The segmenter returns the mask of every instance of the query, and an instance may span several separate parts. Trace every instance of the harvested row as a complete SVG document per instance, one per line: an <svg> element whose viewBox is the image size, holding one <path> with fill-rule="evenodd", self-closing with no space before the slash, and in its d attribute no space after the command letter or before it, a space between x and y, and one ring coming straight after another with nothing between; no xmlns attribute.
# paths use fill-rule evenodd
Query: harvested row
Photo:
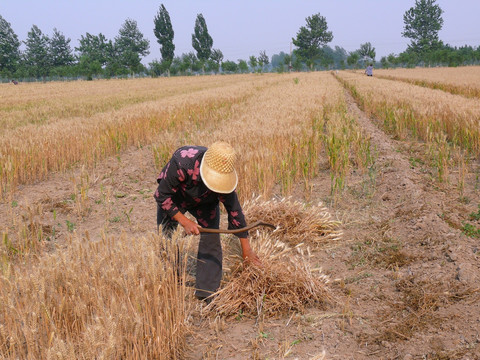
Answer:
<svg viewBox="0 0 480 360"><path fill-rule="evenodd" d="M348 116L345 104L343 89L333 77L326 73L283 75L276 84L269 87L242 102L234 104L231 108L231 118L220 125L197 130L184 138L207 146L212 142L219 139L225 140L233 144L239 154L238 172L241 179L238 190L241 198L246 199L255 194L264 195L267 199L276 188L284 195L290 194L295 183L302 181L305 185L305 194L312 191L309 181L318 174L320 162L327 160L333 173L332 178L333 186L352 164L365 167L370 162L368 137L355 127L355 122ZM172 136L162 135L158 143L172 152L182 141L173 141ZM348 159L342 162L337 159L342 157Z"/></svg>
<svg viewBox="0 0 480 360"><path fill-rule="evenodd" d="M480 67L471 67L449 68L427 68L405 69L381 69L376 71L374 76L392 80L399 80L421 86L444 91L472 98L480 98Z"/></svg>
<svg viewBox="0 0 480 360"><path fill-rule="evenodd" d="M186 77L147 79L115 80L84 82L23 83L19 86L12 87L7 84L0 84L0 134L5 131L30 124L48 124L67 119L74 121L79 118L88 118L100 113L106 113L125 108L133 105L170 98L203 90L229 86L235 84L256 81L261 79L252 76L204 77Z"/></svg>
<svg viewBox="0 0 480 360"><path fill-rule="evenodd" d="M430 162L438 171L438 179L443 182L447 178L449 165L452 161L462 167L467 163L469 156L478 156L480 152L480 104L476 100L416 86L397 81L364 77L357 74L343 72L337 76L352 94L366 113L380 120L385 130L401 139L411 138L426 141L426 155Z"/></svg>
<svg viewBox="0 0 480 360"><path fill-rule="evenodd" d="M222 121L226 116L225 114L233 103L243 101L245 96L252 96L255 92L255 87L268 86L268 80L257 78L250 82L239 82L232 84L228 80L225 86L219 85L212 89L198 90L190 88L190 92L179 91L179 95L122 107L118 110L106 112L97 112L86 117L70 117L38 125L32 124L5 131L0 137L0 195L14 191L17 185L45 179L50 172L63 171L77 164L93 166L100 160L120 152L130 146L140 146L151 143L161 131L180 131L188 125L194 129L204 123Z"/></svg>

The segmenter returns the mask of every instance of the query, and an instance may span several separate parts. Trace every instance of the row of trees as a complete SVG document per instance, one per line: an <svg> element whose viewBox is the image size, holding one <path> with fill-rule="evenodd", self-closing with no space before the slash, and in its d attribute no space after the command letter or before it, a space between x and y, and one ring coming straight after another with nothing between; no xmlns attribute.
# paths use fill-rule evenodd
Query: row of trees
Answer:
<svg viewBox="0 0 480 360"><path fill-rule="evenodd" d="M435 0L416 0L414 6L405 12L403 17L404 23L404 30L401 35L412 40L406 50L398 55L392 54L382 57L379 66L386 67L406 66L408 67L420 65L428 66L441 65L455 66L467 64L475 64L480 62L480 46L476 48L469 46L457 48L446 45L439 39L438 34L443 25L442 10ZM333 40L333 34L328 29L326 19L318 13L306 19L306 26L301 27L293 41L297 48L294 54L311 68L334 66L338 68L344 68L346 62L349 67L365 66L366 62L374 62L376 54L375 49L370 42L363 43L359 49L344 55L344 59L335 61L331 49L325 46Z"/></svg>
<svg viewBox="0 0 480 360"><path fill-rule="evenodd" d="M212 48L213 40L209 33L205 19L201 13L197 15L192 36L192 46L194 51L175 57L174 33L169 14L162 3L154 19L154 33L160 46L161 60L155 60L146 67L141 63L142 58L149 54L149 42L139 30L136 21L127 18L114 40L109 40L101 33L97 35L87 33L79 38L79 46L73 50L69 43L72 41L55 28L51 38L43 33L36 25L32 26L24 43L26 48L23 52L19 51L21 43L9 23L0 15L0 78L23 78L72 77L85 76L90 79L95 76L109 77L143 73L158 76L164 74L189 74L199 72L212 72L217 73L221 70L228 73L256 71L264 71L269 62L269 58L263 50L257 57L253 55L248 60L225 61L221 50Z"/></svg>
<svg viewBox="0 0 480 360"><path fill-rule="evenodd" d="M213 40L209 33L205 19L202 14L198 14L195 22L194 31L192 35L192 46L197 53L190 52L179 57L174 57L174 32L170 17L168 12L163 3L154 19L154 33L160 46L160 50L162 57L161 61L156 60L150 63L151 74L157 76L163 74L186 74L200 72L204 73L209 72L218 73L220 69L224 72L229 73L256 71L264 71L265 66L269 64L269 58L263 50L258 57L253 55L247 60L238 59L238 63L228 60L223 62L224 56L220 49L213 49Z"/></svg>
<svg viewBox="0 0 480 360"><path fill-rule="evenodd" d="M375 61L376 51L370 42L363 43L357 50L350 52L337 46L333 49L327 45L333 40L333 34L328 28L326 18L318 14L306 18L306 25L301 27L292 41L296 48L292 54L280 53L272 56L272 65L264 50L258 56L252 55L247 60L225 61L221 49L213 49L213 40L209 33L205 19L201 13L197 15L192 36L192 46L194 51L175 57L174 31L168 11L162 3L153 20L153 31L160 47L161 59L152 61L147 68L141 62L142 58L149 54L149 42L139 30L136 21L127 18L114 40L109 40L101 33L97 35L87 33L79 38L79 46L72 49L70 45L71 40L55 28L50 38L34 24L24 42L25 50L20 52L21 43L8 22L0 15L0 78L44 78L48 76L68 77L121 76L132 74L146 73L154 76L199 73L216 73L220 71L228 73L273 70L279 71L312 69L356 68ZM477 49L468 45L457 49L443 43L437 36L443 25L443 10L436 4L436 0L416 0L414 6L404 13L403 17L405 26L401 35L412 40L406 50L398 55L392 54L382 57L377 66L388 67L426 65L446 65L453 66L480 63L480 45Z"/></svg>
<svg viewBox="0 0 480 360"><path fill-rule="evenodd" d="M20 42L7 21L0 15L0 76L4 78L15 77L28 78L26 77L43 78L50 76L73 76L84 75L90 77L95 74L104 73L111 76L122 74L136 73L145 70L140 59L149 53L149 42L138 29L137 22L128 18L123 24L114 40L107 40L103 34L93 35L89 33L82 35L75 54L70 45L71 40L63 35L59 30L55 29L51 37L45 34L34 24L30 30L25 41L25 51L20 51Z"/></svg>

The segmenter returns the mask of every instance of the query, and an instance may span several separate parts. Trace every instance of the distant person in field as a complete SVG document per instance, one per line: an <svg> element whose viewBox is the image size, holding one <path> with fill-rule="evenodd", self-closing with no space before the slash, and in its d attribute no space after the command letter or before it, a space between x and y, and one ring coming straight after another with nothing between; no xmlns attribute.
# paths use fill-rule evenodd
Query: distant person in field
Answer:
<svg viewBox="0 0 480 360"><path fill-rule="evenodd" d="M370 63L367 67L365 71L366 75L369 76L373 76L373 64Z"/></svg>
<svg viewBox="0 0 480 360"><path fill-rule="evenodd" d="M196 297L209 302L211 294L218 290L222 276L222 249L220 239L220 234L204 233L199 233L199 226L218 229L220 221L220 211L219 202L223 203L228 215L228 229L237 229L246 227L245 218L235 190L238 182L238 177L234 167L236 158L236 151L226 142L216 142L208 148L201 146L183 146L176 150L169 162L165 165L157 179L158 187L154 195L157 205L157 226L161 226L163 234L170 237L180 222L187 234L200 235L197 258L196 279ZM248 238L248 232L242 232L235 235L240 239L244 261L260 265L260 260L250 246ZM184 216L187 211L196 218L196 223Z"/></svg>
<svg viewBox="0 0 480 360"><path fill-rule="evenodd" d="M15 80L11 80L11 81L14 85L18 85L18 82Z"/></svg>

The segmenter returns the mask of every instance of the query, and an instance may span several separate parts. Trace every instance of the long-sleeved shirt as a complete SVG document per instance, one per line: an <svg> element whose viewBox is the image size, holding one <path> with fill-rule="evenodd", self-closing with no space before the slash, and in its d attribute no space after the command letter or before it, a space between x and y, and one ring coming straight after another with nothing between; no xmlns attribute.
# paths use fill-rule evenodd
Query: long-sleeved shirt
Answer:
<svg viewBox="0 0 480 360"><path fill-rule="evenodd" d="M182 213L189 212L196 217L199 224L205 228L208 224L208 218L215 216L211 212L216 210L217 205L222 201L228 214L228 229L238 229L246 226L245 218L235 190L231 193L227 194L219 194L208 189L202 180L200 174L200 164L207 148L200 146L185 146L176 150L172 157L162 170L157 179L158 186L154 196L158 204L166 213L171 218L180 211ZM248 236L248 232L243 232L235 235L242 238Z"/></svg>

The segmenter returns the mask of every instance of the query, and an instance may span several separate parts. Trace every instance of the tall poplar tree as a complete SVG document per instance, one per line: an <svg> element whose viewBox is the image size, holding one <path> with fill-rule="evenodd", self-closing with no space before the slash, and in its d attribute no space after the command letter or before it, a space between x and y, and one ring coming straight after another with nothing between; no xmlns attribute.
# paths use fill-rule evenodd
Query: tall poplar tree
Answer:
<svg viewBox="0 0 480 360"><path fill-rule="evenodd" d="M173 42L174 37L174 33L169 14L164 5L162 3L158 12L154 19L154 33L160 46L160 51L162 56L162 60L170 66L171 62L173 61L174 55L175 46Z"/></svg>
<svg viewBox="0 0 480 360"><path fill-rule="evenodd" d="M20 42L17 36L11 27L11 24L8 22L0 15L0 72L8 71L9 72L14 72L16 69L20 60Z"/></svg>
<svg viewBox="0 0 480 360"><path fill-rule="evenodd" d="M196 50L197 54L197 58L204 63L210 58L212 50L213 43L213 39L209 34L205 19L202 14L198 14L195 22L194 33L192 36L192 47Z"/></svg>

